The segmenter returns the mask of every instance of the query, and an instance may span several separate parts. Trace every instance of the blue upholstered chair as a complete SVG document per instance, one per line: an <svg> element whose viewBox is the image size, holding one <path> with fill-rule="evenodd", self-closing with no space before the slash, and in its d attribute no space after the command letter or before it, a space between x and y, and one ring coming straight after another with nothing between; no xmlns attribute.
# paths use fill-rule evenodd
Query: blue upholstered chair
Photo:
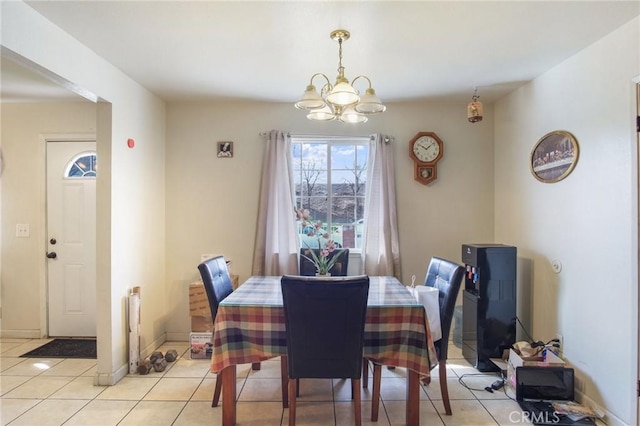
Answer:
<svg viewBox="0 0 640 426"><path fill-rule="evenodd" d="M284 275L281 280L286 328L289 411L289 426L295 425L297 388L299 379L318 378L332 378L351 379L354 402L355 420L356 426L361 424L361 403L360 382L362 367L365 322L369 287L369 278L365 276L341 277L309 277Z"/></svg>

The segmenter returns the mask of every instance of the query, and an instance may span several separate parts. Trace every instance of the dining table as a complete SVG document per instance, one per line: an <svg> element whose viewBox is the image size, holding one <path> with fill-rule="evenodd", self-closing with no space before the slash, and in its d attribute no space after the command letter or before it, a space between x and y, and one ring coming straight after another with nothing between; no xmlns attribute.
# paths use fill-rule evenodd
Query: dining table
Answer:
<svg viewBox="0 0 640 426"><path fill-rule="evenodd" d="M222 426L234 426L236 422L236 365L260 362L281 356L282 390L283 407L288 407L288 395L286 359L287 349L285 322L280 276L252 276L220 303L214 325L211 372L218 374L217 380L222 380ZM430 377L430 372L437 364L437 358L425 308L396 277L389 276L370 276L370 283L365 324L363 358L390 367L403 367L407 369L406 425L415 426L419 425L420 380Z"/></svg>

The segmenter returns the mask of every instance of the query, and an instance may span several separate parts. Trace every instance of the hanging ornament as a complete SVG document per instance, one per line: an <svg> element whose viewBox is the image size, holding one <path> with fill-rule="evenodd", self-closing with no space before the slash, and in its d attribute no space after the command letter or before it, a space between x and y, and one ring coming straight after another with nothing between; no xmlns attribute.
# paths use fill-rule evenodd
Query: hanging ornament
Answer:
<svg viewBox="0 0 640 426"><path fill-rule="evenodd" d="M475 123L483 120L483 105L479 100L478 102L479 96L477 93L477 86L474 89L474 94L472 97L472 102L468 103L467 110L468 122Z"/></svg>

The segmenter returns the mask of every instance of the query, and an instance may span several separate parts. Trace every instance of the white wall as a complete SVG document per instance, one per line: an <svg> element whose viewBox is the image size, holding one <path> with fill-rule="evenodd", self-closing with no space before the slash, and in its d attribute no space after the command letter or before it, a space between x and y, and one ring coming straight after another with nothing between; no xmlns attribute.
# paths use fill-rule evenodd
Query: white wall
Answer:
<svg viewBox="0 0 640 426"><path fill-rule="evenodd" d="M126 298L133 286L142 286L142 302L141 347L146 350L154 349L158 343L165 339L165 277L164 273L165 235L165 107L161 100L22 2L1 2L1 45L26 62L36 64L74 87L95 95L100 99L97 108L97 147L99 162L97 185L97 284L98 304L97 308L98 358L96 382L100 384L113 384L128 372ZM126 144L128 138L136 139L136 147L130 150ZM3 245L3 257L11 256ZM29 253L34 259L41 253ZM3 191L8 183L3 180ZM3 265L3 276L7 265Z"/></svg>
<svg viewBox="0 0 640 426"><path fill-rule="evenodd" d="M201 254L223 254L232 260L232 273L239 274L241 283L250 276L258 208L262 161L265 143L259 132L275 129L288 130L296 134L366 135L377 132L394 136L402 278L408 284L413 273L419 282L423 281L430 258L436 254L461 263L460 251L462 243L493 242L493 109L487 104L485 122L470 124L466 118L466 103L433 102L429 103L413 103L391 104L384 114L371 117L368 123L354 126L338 123L311 122L291 104L239 102L184 104L170 104L167 108L167 293L170 338L185 339L190 326L188 312L188 284L199 278L197 267ZM444 142L444 156L438 166L438 180L427 187L414 180L413 164L409 156L409 141L418 131L435 131ZM216 141L234 141L234 157L229 160L216 158Z"/></svg>
<svg viewBox="0 0 640 426"><path fill-rule="evenodd" d="M632 79L640 74L640 22L637 18L497 103L495 109L495 194L495 238L517 246L520 256L531 264L532 299L526 301L532 309L532 332L534 339L547 340L559 333L564 336L564 355L579 377L579 389L587 398L608 410L610 424L636 424L635 401L635 385L637 376L638 230L635 116L635 90ZM567 130L574 134L580 146L580 155L576 168L566 179L554 184L540 183L529 172L530 152L538 139L551 130ZM550 266L551 259L561 260L563 267L559 274L554 274Z"/></svg>

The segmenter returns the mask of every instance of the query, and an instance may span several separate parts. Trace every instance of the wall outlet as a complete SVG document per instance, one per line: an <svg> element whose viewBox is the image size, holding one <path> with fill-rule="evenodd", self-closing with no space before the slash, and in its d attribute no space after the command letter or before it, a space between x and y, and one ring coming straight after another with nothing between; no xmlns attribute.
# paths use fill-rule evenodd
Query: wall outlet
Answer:
<svg viewBox="0 0 640 426"><path fill-rule="evenodd" d="M16 237L23 238L28 238L30 235L30 229L29 224L16 224Z"/></svg>
<svg viewBox="0 0 640 426"><path fill-rule="evenodd" d="M558 339L558 342L560 346L559 349L559 354L563 354L562 353L564 349L564 347L563 336L560 334L556 334L555 338Z"/></svg>

